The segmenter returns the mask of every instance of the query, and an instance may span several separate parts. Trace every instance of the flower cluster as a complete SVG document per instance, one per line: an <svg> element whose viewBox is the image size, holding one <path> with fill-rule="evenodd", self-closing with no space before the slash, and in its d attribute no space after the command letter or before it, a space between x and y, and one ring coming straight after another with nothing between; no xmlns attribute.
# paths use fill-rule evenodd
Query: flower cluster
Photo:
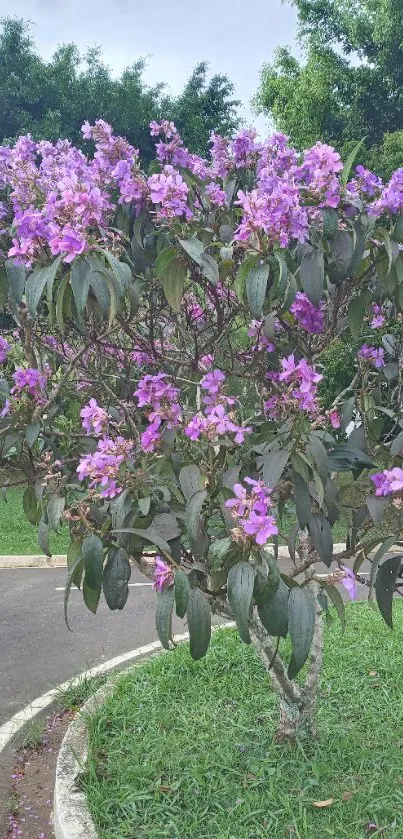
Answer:
<svg viewBox="0 0 403 839"><path fill-rule="evenodd" d="M374 367L379 369L385 367L384 353L384 349L372 347L364 343L358 352L358 356L359 358L372 364Z"/></svg>
<svg viewBox="0 0 403 839"><path fill-rule="evenodd" d="M281 369L280 373L272 372L268 373L268 379L278 385L284 384L286 388L281 388L281 393L272 395L265 403L265 409L268 416L274 419L286 412L305 411L311 416L317 415L319 409L317 399L317 385L323 378L322 374L318 373L313 365L309 364L306 359L302 359L297 363L293 354L281 360Z"/></svg>
<svg viewBox="0 0 403 839"><path fill-rule="evenodd" d="M154 577L154 581L153 586L154 590L161 591L165 588L173 585L174 581L174 576L172 570L164 561L161 556L157 555L155 561Z"/></svg>
<svg viewBox="0 0 403 839"><path fill-rule="evenodd" d="M118 485L119 474L122 466L132 454L134 446L134 442L119 436L115 439L104 437L98 441L97 450L93 453L86 454L80 460L77 470L79 480L83 481L88 478L90 479L90 488L98 489L101 498L114 498L122 491L122 487Z"/></svg>
<svg viewBox="0 0 403 839"><path fill-rule="evenodd" d="M369 477L374 484L376 496L387 496L392 494L395 492L401 492L403 489L403 470L399 467L395 467L389 470L386 469Z"/></svg>
<svg viewBox="0 0 403 839"><path fill-rule="evenodd" d="M153 452L159 445L163 428L172 429L180 424L182 416L182 410L179 401L180 391L167 380L166 374L160 373L154 375L148 374L141 379L134 394L137 400L138 407L152 408L148 414L149 425L141 436L141 444L144 451Z"/></svg>
<svg viewBox="0 0 403 839"><path fill-rule="evenodd" d="M297 292L296 298L294 302L290 307L290 311L294 316L301 327L306 331L310 333L319 333L323 331L324 325L324 316L325 304L322 300L319 306L315 306L308 298L306 294L302 292Z"/></svg>
<svg viewBox="0 0 403 839"><path fill-rule="evenodd" d="M17 368L12 377L14 381L14 385L11 389L10 393L15 396L25 393L38 401L42 398L44 389L46 385L46 376L37 369L35 368Z"/></svg>
<svg viewBox="0 0 403 839"><path fill-rule="evenodd" d="M4 364L6 361L8 354L10 350L10 345L7 340L0 336L0 364Z"/></svg>
<svg viewBox="0 0 403 839"><path fill-rule="evenodd" d="M372 318L370 324L371 328L375 329L383 327L386 321L385 315L383 313L382 309L379 305L374 303L372 306Z"/></svg>
<svg viewBox="0 0 403 839"><path fill-rule="evenodd" d="M258 351L265 349L268 352L275 352L275 344L266 337L263 332L263 322L255 319L251 321L248 331L248 336L252 338L256 339L255 349Z"/></svg>
<svg viewBox="0 0 403 839"><path fill-rule="evenodd" d="M332 147L318 141L313 147L305 151L303 155L303 162L299 170L299 174L301 178L302 184L306 187L309 197L317 201L319 207L329 207L336 208L340 200L340 182L337 176L343 169L343 165L340 155Z"/></svg>
<svg viewBox="0 0 403 839"><path fill-rule="evenodd" d="M185 435L193 441L198 440L202 434L211 442L216 441L218 437L229 434L234 435L233 439L236 444L242 444L247 434L251 433L252 428L238 425L234 420L232 413L227 413L227 409L232 407L236 400L232 397L226 396L223 390L226 379L225 374L218 369L213 369L201 379L200 384L203 394L204 414L200 412L194 416L186 426L184 430Z"/></svg>
<svg viewBox="0 0 403 839"><path fill-rule="evenodd" d="M269 512L273 504L271 497L272 490L261 481L257 481L247 476L243 481L251 488L248 494L246 487L239 483L234 485L234 491L235 497L226 501L225 506L231 510L231 514L236 523L236 527L232 530L232 536L235 541L246 541L251 538L256 544L261 546L266 544L270 538L278 533L274 516Z"/></svg>
<svg viewBox="0 0 403 839"><path fill-rule="evenodd" d="M101 435L105 432L108 421L108 414L103 408L99 406L94 398L92 398L87 405L82 408L80 412L80 416L82 420L83 429L89 434Z"/></svg>
<svg viewBox="0 0 403 839"><path fill-rule="evenodd" d="M153 204L158 205L157 218L161 219L172 219L176 217L185 216L186 220L192 218L192 213L187 204L189 189L182 177L171 165L166 165L161 173L152 175L147 182L149 190L150 199Z"/></svg>

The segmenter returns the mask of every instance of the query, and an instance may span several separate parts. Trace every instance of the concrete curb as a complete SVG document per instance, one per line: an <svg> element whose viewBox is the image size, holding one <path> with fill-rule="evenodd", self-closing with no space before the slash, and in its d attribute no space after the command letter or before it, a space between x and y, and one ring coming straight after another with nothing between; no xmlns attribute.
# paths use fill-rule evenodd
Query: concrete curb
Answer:
<svg viewBox="0 0 403 839"><path fill-rule="evenodd" d="M88 751L86 717L95 712L105 700L113 688L116 676L112 681L101 687L83 706L68 728L60 748L57 761L53 808L54 831L56 839L98 839L98 834L88 809L85 794L77 788L77 777L82 770L86 760ZM159 641L133 651L133 658L147 658L163 649ZM176 644L188 640L189 632L174 637ZM233 621L223 624L227 627L235 626ZM220 628L219 624L212 628L213 632Z"/></svg>

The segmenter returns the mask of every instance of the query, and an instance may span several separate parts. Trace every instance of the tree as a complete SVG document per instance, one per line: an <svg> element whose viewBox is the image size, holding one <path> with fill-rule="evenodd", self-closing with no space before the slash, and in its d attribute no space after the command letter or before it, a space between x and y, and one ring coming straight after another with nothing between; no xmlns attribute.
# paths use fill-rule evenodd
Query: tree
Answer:
<svg viewBox="0 0 403 839"><path fill-rule="evenodd" d="M256 105L260 111L270 114L280 129L286 131L298 148L305 148L320 138L346 154L357 141L365 138L365 148L361 153L361 160L367 164L377 164L376 172L388 178L395 167L403 165L403 150L400 133L403 127L402 107L403 51L401 40L402 0L300 0L292 0L298 11L301 38L305 46L306 60L299 63L287 48L278 49L274 62L263 67L260 87L256 97Z"/></svg>
<svg viewBox="0 0 403 839"><path fill-rule="evenodd" d="M66 517L70 530L65 610L72 584L82 588L85 605L95 613L102 592L110 609L123 609L129 593L130 558L153 579L157 590L156 625L163 646L170 649L172 612L188 621L191 655L198 660L208 651L212 613L235 618L241 639L254 645L280 699L279 740L294 741L303 732L312 737L322 657L323 621L333 603L343 625L345 618L339 583L354 597L357 580L374 592L384 621L393 626L393 594L402 587L402 554L387 555L402 531L403 501L402 363L403 351L403 190L400 170L385 188L371 172L351 180L337 153L320 143L299 156L279 135L257 144L253 130L243 131L230 141L216 135L209 162L189 153L171 122L152 123L159 161L147 177L133 148L102 120L82 126L85 140L95 143L95 155L87 158L71 144L40 145L23 136L12 148L1 148L2 252L7 255L2 280L3 305L13 313L18 329L0 340L0 358L4 372L0 385L0 460L10 476L25 474L24 513L38 528L39 545L49 554L48 535ZM349 382L332 379L321 403L322 357L336 341L354 343L361 337ZM346 549L335 553L331 528L340 519L346 524ZM279 536L288 541L291 567L286 575L278 557ZM365 556L373 562L370 579L359 574ZM288 635L293 653L287 661L279 642ZM285 511L294 520L288 534L281 531ZM328 575L318 574L319 560L328 568ZM305 682L294 680L307 664ZM345 432L352 420L356 427L347 440ZM381 519L387 535L378 537Z"/></svg>
<svg viewBox="0 0 403 839"><path fill-rule="evenodd" d="M150 162L154 152L149 133L149 123L160 118L162 114L177 123L191 151L206 155L211 132L232 133L238 124L237 111L239 103L232 99L233 85L226 76L214 75L208 81L208 65L203 61L194 70L182 93L177 98L167 94L163 83L150 87L145 84L143 77L145 62L139 58L117 78L112 77L110 70L105 64L98 48L91 48L82 56L75 44L62 45L58 48L50 62L45 62L37 55L26 23L20 19L8 18L3 21L3 28L0 38L0 142L30 132L35 139L46 139L54 141L59 137L64 137L83 147L81 127L85 119L92 121L102 118L114 125L118 133L139 149L144 162Z"/></svg>

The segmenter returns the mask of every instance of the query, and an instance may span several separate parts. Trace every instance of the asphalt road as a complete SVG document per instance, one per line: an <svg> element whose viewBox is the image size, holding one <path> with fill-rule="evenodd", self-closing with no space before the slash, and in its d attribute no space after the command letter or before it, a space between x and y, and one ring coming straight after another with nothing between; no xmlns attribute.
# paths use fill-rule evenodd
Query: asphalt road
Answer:
<svg viewBox="0 0 403 839"><path fill-rule="evenodd" d="M66 570L59 568L0 569L0 725L35 698L86 669L135 648L156 640L155 622L155 595L147 579L136 569L132 569L130 596L123 611L110 612L102 598L96 616L92 615L84 605L81 593L73 587L69 602L69 620L74 632L69 632L64 623L63 604ZM187 631L184 622L177 620L174 625L174 632ZM359 598L366 597L367 588L359 586ZM328 573L326 568L317 566L318 573ZM368 567L363 566L363 571L368 574Z"/></svg>

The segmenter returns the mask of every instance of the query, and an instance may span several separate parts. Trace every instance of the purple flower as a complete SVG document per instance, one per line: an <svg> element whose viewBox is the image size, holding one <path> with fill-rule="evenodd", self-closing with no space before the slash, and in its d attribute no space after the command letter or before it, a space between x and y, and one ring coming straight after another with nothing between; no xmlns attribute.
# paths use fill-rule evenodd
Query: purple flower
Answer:
<svg viewBox="0 0 403 839"><path fill-rule="evenodd" d="M251 488L249 495L242 484L235 484L233 489L235 497L226 501L225 506L230 509L237 526L232 530L232 535L235 541L245 541L250 537L259 546L266 544L270 538L278 533L274 516L269 511L273 503L271 499L271 489L262 482L246 477L245 481Z"/></svg>
<svg viewBox="0 0 403 839"><path fill-rule="evenodd" d="M358 357L362 359L371 363L375 368L379 369L385 366L384 353L384 349L372 347L364 343L358 352Z"/></svg>
<svg viewBox="0 0 403 839"><path fill-rule="evenodd" d="M290 311L295 317L301 327L308 332L313 333L319 333L323 331L324 325L324 316L325 304L322 300L319 306L313 305L304 292L297 292L296 298L294 302L290 307Z"/></svg>
<svg viewBox="0 0 403 839"><path fill-rule="evenodd" d="M385 324L386 320L385 316L382 312L382 308L377 304L373 304L372 309L373 315L370 324L371 328L381 328Z"/></svg>
<svg viewBox="0 0 403 839"><path fill-rule="evenodd" d="M344 565L340 565L344 573L344 577L340 580L342 584L348 593L349 597L353 600L355 600L357 596L357 591L356 580L355 575L353 570Z"/></svg>
<svg viewBox="0 0 403 839"><path fill-rule="evenodd" d="M209 183L205 188L205 192L208 196L212 204L218 207L222 207L226 206L228 202L226 192L220 188L219 184L215 183Z"/></svg>
<svg viewBox="0 0 403 839"><path fill-rule="evenodd" d="M10 390L11 394L16 395L21 393L26 389L31 397L40 397L46 385L46 377L38 369L32 368L17 368L12 377L15 383L14 387Z"/></svg>
<svg viewBox="0 0 403 839"><path fill-rule="evenodd" d="M4 364L7 358L7 356L10 350L10 345L7 340L0 336L0 364Z"/></svg>
<svg viewBox="0 0 403 839"><path fill-rule="evenodd" d="M341 425L341 420L339 412L335 409L329 412L329 418L332 428L337 429L339 429Z"/></svg>
<svg viewBox="0 0 403 839"><path fill-rule="evenodd" d="M157 555L156 557L154 575L154 581L153 586L154 590L161 591L165 588L172 585L174 582L174 576L172 570L164 561L161 556Z"/></svg>
<svg viewBox="0 0 403 839"><path fill-rule="evenodd" d="M403 489L403 470L399 467L395 467L390 470L385 469L383 471L370 476L370 480L375 484L375 496L386 496L390 495L394 492L401 492Z"/></svg>
<svg viewBox="0 0 403 839"><path fill-rule="evenodd" d="M90 488L98 489L100 496L104 498L113 498L123 490L116 481L119 477L122 465L127 461L132 454L134 445L132 440L126 440L119 435L116 439L103 438L98 441L97 450L82 457L77 468L78 478L83 482L86 478L90 479Z"/></svg>
<svg viewBox="0 0 403 839"><path fill-rule="evenodd" d="M162 173L152 175L147 182L149 188L150 200L155 204L159 205L159 209L157 213L158 218L163 219L171 219L185 215L189 219L193 216L187 204L189 189L187 185L180 174L174 170L172 166L165 166Z"/></svg>
<svg viewBox="0 0 403 839"><path fill-rule="evenodd" d="M105 430L108 420L108 415L106 411L97 404L96 400L92 398L88 404L89 405L84 406L80 412L80 416L82 419L82 425L85 431L90 434L93 433L97 435L102 434Z"/></svg>

